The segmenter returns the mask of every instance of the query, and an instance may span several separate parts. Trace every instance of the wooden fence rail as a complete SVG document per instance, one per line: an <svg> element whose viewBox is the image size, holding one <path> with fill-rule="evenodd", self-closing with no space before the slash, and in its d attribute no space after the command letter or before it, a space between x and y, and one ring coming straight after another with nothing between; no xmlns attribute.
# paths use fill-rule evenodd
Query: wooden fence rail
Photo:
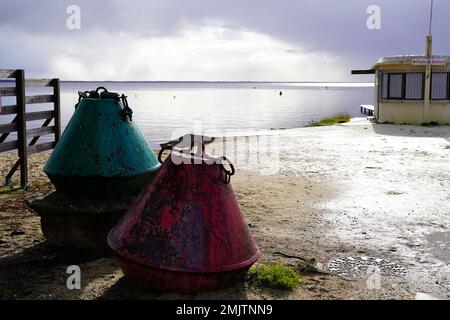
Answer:
<svg viewBox="0 0 450 320"><path fill-rule="evenodd" d="M14 79L14 86L4 86L4 82L0 82L0 97L16 97L16 104L6 105L2 105L0 100L0 153L17 149L19 158L13 166L5 178L5 183L10 184L14 173L20 168L20 183L22 187L27 187L28 183L28 174L27 165L28 155L52 149L56 146L60 138L61 133L60 114L60 79L25 79L25 74L24 70L4 69L0 69L0 79ZM26 96L26 87L53 87L53 94ZM26 105L33 104L41 104L44 103L53 103L54 110L26 112ZM27 129L27 121L35 121L38 120L44 120L43 124L39 128ZM37 144L41 136L54 133L54 141ZM17 140L10 141L6 141L11 132L17 132ZM10 123L3 123L2 116L15 116ZM53 119L54 125L49 126ZM32 138L29 142L27 138Z"/></svg>

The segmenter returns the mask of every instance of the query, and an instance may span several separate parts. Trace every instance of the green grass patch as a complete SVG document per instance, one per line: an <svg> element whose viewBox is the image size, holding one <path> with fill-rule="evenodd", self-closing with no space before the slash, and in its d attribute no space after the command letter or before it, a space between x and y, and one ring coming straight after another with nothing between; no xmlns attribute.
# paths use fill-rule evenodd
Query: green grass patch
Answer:
<svg viewBox="0 0 450 320"><path fill-rule="evenodd" d="M261 264L255 267L250 270L250 276L254 279L259 282L263 285L267 287L275 289L288 290L292 290L299 286L302 280L302 278L299 274L294 268L286 266L281 262L269 265L267 264Z"/></svg>
<svg viewBox="0 0 450 320"><path fill-rule="evenodd" d="M313 257L312 259L308 259L299 263L298 266L298 270L301 272L307 272L305 273L312 272L317 272L316 265L316 261Z"/></svg>
<svg viewBox="0 0 450 320"><path fill-rule="evenodd" d="M351 120L351 116L347 114L343 113L341 113L331 117L326 117L316 122L311 123L308 127L327 126L334 125L336 124L349 122Z"/></svg>
<svg viewBox="0 0 450 320"><path fill-rule="evenodd" d="M24 189L18 186L1 186L0 189L0 194L5 194L18 193L24 191Z"/></svg>

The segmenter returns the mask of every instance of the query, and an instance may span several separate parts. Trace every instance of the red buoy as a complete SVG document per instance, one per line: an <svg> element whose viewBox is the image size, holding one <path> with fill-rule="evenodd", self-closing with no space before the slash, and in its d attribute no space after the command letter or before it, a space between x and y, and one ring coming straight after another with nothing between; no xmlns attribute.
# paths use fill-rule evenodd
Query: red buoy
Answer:
<svg viewBox="0 0 450 320"><path fill-rule="evenodd" d="M168 148L172 152L164 162L157 176L143 191L118 224L108 235L108 243L116 254L124 274L129 281L156 291L191 293L201 291L222 289L240 280L245 273L258 258L260 254L247 225L230 183L230 177L234 172L234 166L224 157L212 157L204 154L203 136L201 141L196 141L197 151L194 155L191 150L177 148L174 142L163 145L159 156ZM195 136L187 135L175 142L185 141Z"/></svg>

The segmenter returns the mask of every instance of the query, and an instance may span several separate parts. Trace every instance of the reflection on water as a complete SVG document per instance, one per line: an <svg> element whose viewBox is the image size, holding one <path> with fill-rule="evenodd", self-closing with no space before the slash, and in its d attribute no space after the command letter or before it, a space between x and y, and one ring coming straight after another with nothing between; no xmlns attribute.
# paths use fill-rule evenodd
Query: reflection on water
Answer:
<svg viewBox="0 0 450 320"><path fill-rule="evenodd" d="M153 146L173 138L175 132L186 133L200 127L206 134L215 135L220 134L223 129L229 134L235 133L241 130L287 128L301 127L312 121L341 112L346 112L353 116L360 116L358 105L363 104L371 104L373 99L373 87L369 85L358 85L357 87L343 86L339 84L268 83L187 83L183 82L157 83L91 83L72 82L61 84L62 125L63 129L74 112L74 105L78 99L78 91L92 90L101 85L107 87L109 91L124 93L128 96L128 101L134 112L133 118Z"/></svg>

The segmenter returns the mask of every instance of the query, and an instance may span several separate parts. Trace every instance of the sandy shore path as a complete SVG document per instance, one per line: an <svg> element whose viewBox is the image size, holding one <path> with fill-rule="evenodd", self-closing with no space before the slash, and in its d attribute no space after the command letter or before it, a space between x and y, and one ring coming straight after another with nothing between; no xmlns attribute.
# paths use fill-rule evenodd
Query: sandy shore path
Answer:
<svg viewBox="0 0 450 320"><path fill-rule="evenodd" d="M306 282L299 288L289 293L266 289L247 281L227 290L188 297L193 298L310 299L411 299L418 297L450 298L449 241L450 215L449 179L450 127L444 126L435 127L379 125L358 118L350 123L336 126L275 131L269 136L228 138L208 146L210 153L225 154L234 162L238 170L231 182L262 254L261 262L283 261L294 266L299 260L275 256L275 252L315 259L320 270L326 273L305 274ZM41 169L49 154L31 156L32 186L26 193L1 193L0 204L0 297L35 298L71 298L94 299L125 298L177 298L177 295L155 295L145 293L127 286L113 258L88 260L77 257L62 257L47 249L39 227L39 218L22 203L28 197L53 190ZM382 276L380 286L370 287L364 277L347 280L329 273L328 266L329 259L364 256L386 259L406 267L407 273L404 277ZM65 269L68 262L80 264L85 276L85 285L80 293L65 289ZM14 154L1 154L0 173L4 177ZM25 232L20 235L10 236L15 229Z"/></svg>
<svg viewBox="0 0 450 320"><path fill-rule="evenodd" d="M256 143L252 137L228 139L222 148L227 151L227 155L241 167L259 174L269 174L279 177L286 177L285 194L297 197L290 192L289 183L304 184L303 196L298 198L303 203L298 206L298 214L306 215L302 206L308 207L310 218L302 221L293 210L275 224L271 224L267 233L291 239L291 251L309 252L325 265L332 257L369 256L393 261L405 267L408 274L403 279L381 278L381 285L384 289L401 287L417 297L424 297L423 293L442 298L450 298L450 126L403 126L374 124L365 119L354 119L350 123L328 127L287 130L275 133L275 137L260 137L258 142L260 146L273 145L272 154L258 162L252 153L265 151L247 147ZM281 197L267 197L266 206L283 207ZM248 153L247 159L241 155ZM269 184L261 188L270 188Z"/></svg>

